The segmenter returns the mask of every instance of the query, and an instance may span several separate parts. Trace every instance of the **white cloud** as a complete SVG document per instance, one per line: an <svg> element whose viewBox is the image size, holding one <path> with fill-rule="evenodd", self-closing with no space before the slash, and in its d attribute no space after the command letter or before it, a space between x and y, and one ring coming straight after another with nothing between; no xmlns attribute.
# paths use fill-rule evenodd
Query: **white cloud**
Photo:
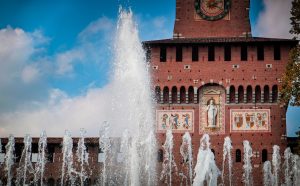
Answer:
<svg viewBox="0 0 300 186"><path fill-rule="evenodd" d="M292 0L264 0L265 9L260 14L256 25L255 26L253 31L254 35L262 37L279 38L289 38L293 37L289 33L289 31L291 27L290 23L290 19L291 15L290 12L292 5L292 3L291 5Z"/></svg>
<svg viewBox="0 0 300 186"><path fill-rule="evenodd" d="M92 36L98 35L102 32L107 32L110 34L114 27L114 22L113 20L106 17L101 17L95 21L91 22L78 36L79 40L85 42L83 41L90 40Z"/></svg>
<svg viewBox="0 0 300 186"><path fill-rule="evenodd" d="M36 81L40 74L39 69L36 67L32 65L28 65L30 66L26 66L23 70L21 76L24 83L30 83L34 81Z"/></svg>
<svg viewBox="0 0 300 186"><path fill-rule="evenodd" d="M79 135L79 129L85 127L89 132L89 136L98 136L98 126L100 126L105 119L105 117L109 117L108 110L110 93L107 87L104 89L93 89L88 91L86 95L76 97L72 98L67 96L65 93L60 90L56 89L50 91L50 95L48 103L39 103L38 108L28 108L20 110L20 109L14 112L0 114L0 121L1 125L0 130L0 136L6 136L9 134L13 134L21 137L28 133L34 136L38 136L42 129L46 129L49 136L62 136L65 130L67 129L71 131L73 135Z"/></svg>
<svg viewBox="0 0 300 186"><path fill-rule="evenodd" d="M56 66L57 64L56 72L57 74L62 75L68 74L73 72L73 67L76 62L81 62L84 58L84 51L81 49L74 49L61 53L57 54L56 59Z"/></svg>
<svg viewBox="0 0 300 186"><path fill-rule="evenodd" d="M46 82L41 83L42 78L40 71L40 66L44 66L43 62L38 59L44 52L49 39L43 36L42 32L37 30L31 33L25 31L19 28L14 29L9 26L0 30L0 103L0 111L14 109L21 102L25 102L35 100L40 100L44 93L46 85Z"/></svg>

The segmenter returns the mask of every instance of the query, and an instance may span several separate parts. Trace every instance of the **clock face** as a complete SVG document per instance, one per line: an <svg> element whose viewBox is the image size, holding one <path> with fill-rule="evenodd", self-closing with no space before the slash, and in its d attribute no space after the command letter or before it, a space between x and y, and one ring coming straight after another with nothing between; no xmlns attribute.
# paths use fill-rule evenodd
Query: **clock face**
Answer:
<svg viewBox="0 0 300 186"><path fill-rule="evenodd" d="M197 14L206 20L211 21L219 20L225 17L228 13L230 8L231 2L231 0L195 0L195 7Z"/></svg>

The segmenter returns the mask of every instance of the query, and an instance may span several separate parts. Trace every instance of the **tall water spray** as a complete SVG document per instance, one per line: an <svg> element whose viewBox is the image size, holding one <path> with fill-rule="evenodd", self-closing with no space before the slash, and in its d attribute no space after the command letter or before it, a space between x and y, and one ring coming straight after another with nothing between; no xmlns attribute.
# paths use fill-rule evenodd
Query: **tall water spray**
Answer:
<svg viewBox="0 0 300 186"><path fill-rule="evenodd" d="M229 183L230 186L232 185L232 162L231 151L233 147L232 146L231 140L230 137L226 137L224 140L223 151L223 160L222 169L223 167L222 172L222 181L224 186L225 184L224 176L225 172L225 162L227 158L228 171L228 175Z"/></svg>
<svg viewBox="0 0 300 186"><path fill-rule="evenodd" d="M78 163L79 161L80 167L80 171L79 175L80 179L80 185L83 186L84 184L85 179L86 181L88 174L87 176L87 171L85 169L88 165L88 156L87 149L85 145L86 130L82 128L81 130L80 128L80 138L78 142L78 147L76 153Z"/></svg>
<svg viewBox="0 0 300 186"><path fill-rule="evenodd" d="M189 132L185 132L185 133L182 138L182 144L180 148L180 152L182 157L183 157L184 162L188 165L188 175L190 184L192 184L193 174L192 166L193 162L192 149L191 137ZM183 175L182 174L182 179L188 176Z"/></svg>
<svg viewBox="0 0 300 186"><path fill-rule="evenodd" d="M121 140L121 150L120 150L123 155L123 172L124 178L123 185L125 186L129 185L129 178L130 160L130 156L129 152L131 144L130 143L129 134L128 130L125 130L123 133Z"/></svg>
<svg viewBox="0 0 300 186"><path fill-rule="evenodd" d="M11 186L12 178L12 167L14 163L14 158L15 144L15 140L13 136L11 134L8 139L8 142L5 147L6 151L5 158L5 170L7 173L7 186Z"/></svg>
<svg viewBox="0 0 300 186"><path fill-rule="evenodd" d="M292 160L292 173L293 185L297 186L300 185L300 159L298 155L293 155Z"/></svg>
<svg viewBox="0 0 300 186"><path fill-rule="evenodd" d="M193 184L195 186L203 186L205 181L206 181L207 185L212 186L216 186L218 177L220 174L220 172L217 166L216 167L215 159L214 155L210 148L210 138L208 134L204 134L200 141L200 145L198 153L197 161L194 172L195 172L195 176Z"/></svg>
<svg viewBox="0 0 300 186"><path fill-rule="evenodd" d="M279 146L275 145L274 144L273 149L272 161L273 169L274 182L273 184L274 186L278 186L279 184L279 173L281 161L280 153L280 149Z"/></svg>
<svg viewBox="0 0 300 186"><path fill-rule="evenodd" d="M250 145L249 141L245 140L244 142L243 140L244 152L244 161L243 170L244 168L243 177L243 181L246 186L251 186L253 185L252 168L251 159L253 155L251 146Z"/></svg>
<svg viewBox="0 0 300 186"><path fill-rule="evenodd" d="M61 181L61 185L65 185L66 184L65 181L70 181L68 182L72 185L74 185L75 182L73 174L74 173L73 166L73 140L69 131L66 130L63 139L63 146L62 150L63 154L63 161L61 171L62 169ZM63 179L67 178L66 179L66 180Z"/></svg>
<svg viewBox="0 0 300 186"><path fill-rule="evenodd" d="M107 182L107 174L108 158L110 150L110 146L111 146L109 138L109 124L106 122L104 122L104 124L99 132L99 151L103 153L103 164L100 176L100 185L105 186Z"/></svg>
<svg viewBox="0 0 300 186"><path fill-rule="evenodd" d="M273 186L274 180L272 172L272 166L270 162L271 161L265 161L263 167L263 180L264 186Z"/></svg>
<svg viewBox="0 0 300 186"><path fill-rule="evenodd" d="M164 152L164 158L162 166L162 170L160 179L165 181L167 184L171 186L172 184L172 176L173 168L175 171L173 172L177 173L177 166L175 160L174 161L173 148L174 144L173 143L173 135L171 130L168 130L166 133L166 140L163 146Z"/></svg>
<svg viewBox="0 0 300 186"><path fill-rule="evenodd" d="M43 131L40 136L38 144L38 155L37 162L35 166L35 170L34 179L35 184L43 186L44 185L43 180L45 171L46 157L47 140L47 136L45 131Z"/></svg>
<svg viewBox="0 0 300 186"><path fill-rule="evenodd" d="M291 186L292 184L292 168L291 170L292 166L292 157L293 153L292 155L291 151L289 147L285 149L284 154L284 164L283 162L284 170L284 182L285 186Z"/></svg>
<svg viewBox="0 0 300 186"><path fill-rule="evenodd" d="M127 128L133 135L129 137L132 139L131 144L130 156L135 158L130 165L130 185L138 185L142 184L147 185L152 185L156 183L155 167L156 163L156 146L154 149L155 142L154 133L155 127L153 109L154 111L149 71L145 53L138 35L137 25L133 20L133 15L131 11L126 11L121 9L120 11L116 34L114 50L114 68L112 85L113 89L112 112L116 117L111 118L110 125L117 125L119 130L123 131Z"/></svg>
<svg viewBox="0 0 300 186"><path fill-rule="evenodd" d="M26 185L26 181L27 175L28 174L34 173L34 170L31 161L31 155L32 139L29 134L24 137L24 147L22 152L21 157L19 164L19 167L17 171L17 185Z"/></svg>

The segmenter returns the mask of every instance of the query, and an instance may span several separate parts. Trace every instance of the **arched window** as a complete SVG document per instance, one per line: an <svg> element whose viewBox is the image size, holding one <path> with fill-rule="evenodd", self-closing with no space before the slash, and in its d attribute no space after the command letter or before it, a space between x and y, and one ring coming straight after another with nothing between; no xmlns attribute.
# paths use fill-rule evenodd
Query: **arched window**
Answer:
<svg viewBox="0 0 300 186"><path fill-rule="evenodd" d="M186 92L185 87L182 86L180 89L180 103L185 103L186 101Z"/></svg>
<svg viewBox="0 0 300 186"><path fill-rule="evenodd" d="M261 102L261 89L259 85L258 84L255 88L255 102L257 103Z"/></svg>
<svg viewBox="0 0 300 186"><path fill-rule="evenodd" d="M172 87L172 102L173 104L177 103L177 87L173 86L175 87Z"/></svg>
<svg viewBox="0 0 300 186"><path fill-rule="evenodd" d="M229 92L229 99L230 103L235 103L235 87L233 86L231 86Z"/></svg>
<svg viewBox="0 0 300 186"><path fill-rule="evenodd" d="M252 101L252 87L249 85L247 88L247 103L251 103Z"/></svg>
<svg viewBox="0 0 300 186"><path fill-rule="evenodd" d="M213 149L210 150L213 152L214 156L215 154L215 150Z"/></svg>
<svg viewBox="0 0 300 186"><path fill-rule="evenodd" d="M243 86L239 86L238 91L238 103L243 103L244 101L244 91Z"/></svg>
<svg viewBox="0 0 300 186"><path fill-rule="evenodd" d="M264 102L267 103L269 102L269 95L270 97L269 87L270 86L266 85L264 87Z"/></svg>
<svg viewBox="0 0 300 186"><path fill-rule="evenodd" d="M193 103L194 101L194 89L191 85L188 90L188 99L189 103Z"/></svg>
<svg viewBox="0 0 300 186"><path fill-rule="evenodd" d="M268 160L268 153L266 149L263 149L262 152L262 162L264 162Z"/></svg>
<svg viewBox="0 0 300 186"><path fill-rule="evenodd" d="M159 86L156 86L155 89L155 99L157 102L158 104L161 100L161 90Z"/></svg>
<svg viewBox="0 0 300 186"><path fill-rule="evenodd" d="M272 88L272 102L277 102L278 98L278 86L276 85L275 84Z"/></svg>
<svg viewBox="0 0 300 186"><path fill-rule="evenodd" d="M158 162L163 162L163 151L164 150L160 149L158 150L157 159Z"/></svg>
<svg viewBox="0 0 300 186"><path fill-rule="evenodd" d="M84 180L84 186L90 186L91 184L91 180L92 179L88 178Z"/></svg>
<svg viewBox="0 0 300 186"><path fill-rule="evenodd" d="M236 161L237 162L241 162L241 150L239 149L237 149L236 152L235 156L236 154L236 159L235 157Z"/></svg>
<svg viewBox="0 0 300 186"><path fill-rule="evenodd" d="M55 186L55 180L53 178L49 178L47 182L48 182L47 185L50 186Z"/></svg>
<svg viewBox="0 0 300 186"><path fill-rule="evenodd" d="M163 92L163 101L164 103L168 103L169 101L169 88L168 87L164 87Z"/></svg>
<svg viewBox="0 0 300 186"><path fill-rule="evenodd" d="M197 103L200 103L200 99L201 89L200 88L202 87L198 88L197 93Z"/></svg>

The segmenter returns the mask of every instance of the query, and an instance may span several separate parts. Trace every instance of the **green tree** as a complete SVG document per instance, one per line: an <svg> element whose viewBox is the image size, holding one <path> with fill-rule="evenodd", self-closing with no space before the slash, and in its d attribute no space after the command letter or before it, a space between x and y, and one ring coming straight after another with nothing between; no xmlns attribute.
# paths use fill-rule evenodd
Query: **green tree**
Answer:
<svg viewBox="0 0 300 186"><path fill-rule="evenodd" d="M282 85L280 90L281 94L281 99L282 103L286 104L290 103L290 105L295 106L300 106L300 48L299 44L293 48L290 52L288 63L286 67L286 71L283 76L282 80ZM298 39L300 35L300 0L293 0L292 4L291 15L291 21L292 29L291 27L290 33L294 35L294 39Z"/></svg>

